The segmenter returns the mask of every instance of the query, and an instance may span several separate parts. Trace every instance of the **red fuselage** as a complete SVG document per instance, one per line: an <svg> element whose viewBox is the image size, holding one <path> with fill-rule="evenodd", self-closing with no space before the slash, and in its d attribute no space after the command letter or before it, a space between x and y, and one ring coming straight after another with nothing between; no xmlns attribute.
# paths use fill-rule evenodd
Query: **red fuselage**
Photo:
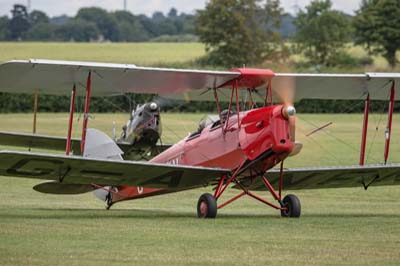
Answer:
<svg viewBox="0 0 400 266"><path fill-rule="evenodd" d="M248 176L250 170L254 173L263 173L267 170L273 167L283 159L293 150L294 144L290 139L289 132L289 124L287 119L282 116L282 105L264 107L230 115L229 119L221 125L220 120L214 123L206 126L200 131L190 135L162 153L152 159L150 162L197 166L214 167L229 169L233 171L245 162L250 162L262 157L249 171L242 173L241 176ZM170 192L170 190L150 188L122 186L118 188L118 194L113 196L113 202L150 196ZM263 156L266 152L269 156Z"/></svg>

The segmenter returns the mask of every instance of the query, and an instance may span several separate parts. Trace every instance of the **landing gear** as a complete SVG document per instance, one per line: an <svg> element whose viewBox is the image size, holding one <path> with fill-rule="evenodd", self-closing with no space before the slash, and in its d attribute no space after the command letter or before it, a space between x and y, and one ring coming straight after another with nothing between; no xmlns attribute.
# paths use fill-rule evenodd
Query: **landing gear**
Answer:
<svg viewBox="0 0 400 266"><path fill-rule="evenodd" d="M106 197L106 201L105 199L106 205L106 210L109 210L113 204L112 198L112 194L110 191Z"/></svg>
<svg viewBox="0 0 400 266"><path fill-rule="evenodd" d="M296 218L300 217L301 213L301 206L300 201L297 196L293 195L294 194L290 194L286 196L285 196L283 200L282 199L282 204L281 204L284 209L281 209L281 216L284 217L291 217Z"/></svg>
<svg viewBox="0 0 400 266"><path fill-rule="evenodd" d="M198 201L197 206L197 213L199 218L215 218L217 214L217 204L216 200L213 195L209 194L210 193L206 193L202 195L201 195Z"/></svg>
<svg viewBox="0 0 400 266"><path fill-rule="evenodd" d="M262 175L260 178L266 189L272 196L276 203L271 202L257 195L250 191L251 186L254 184L255 178L246 183L242 183L241 180L236 179L243 171L248 169L251 163L246 166L242 163L231 176L222 176L217 185L214 195L208 194L203 194L199 199L197 207L198 218L215 218L217 213L217 209L220 209L226 206L240 198L246 195L262 203L280 211L282 217L292 217L296 218L300 217L301 209L300 201L295 195L289 194L282 199L283 183L283 160L281 163L279 181L279 190L276 191L266 176ZM223 203L217 205L217 202L226 189L231 183L235 183L235 188L243 190L242 192Z"/></svg>

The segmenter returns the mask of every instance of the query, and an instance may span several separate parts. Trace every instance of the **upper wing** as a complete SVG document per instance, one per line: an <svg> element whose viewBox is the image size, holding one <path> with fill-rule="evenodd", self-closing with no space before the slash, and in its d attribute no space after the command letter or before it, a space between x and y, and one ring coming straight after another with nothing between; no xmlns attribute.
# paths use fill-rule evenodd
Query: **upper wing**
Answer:
<svg viewBox="0 0 400 266"><path fill-rule="evenodd" d="M206 185L219 178L222 174L227 174L230 170L215 168L197 167L140 162L107 160L103 159L91 159L73 156L64 156L26 152L4 151L0 151L0 175L60 181L66 184L95 184L105 186L131 185L158 188L166 188L176 190L180 190L202 186Z"/></svg>
<svg viewBox="0 0 400 266"><path fill-rule="evenodd" d="M254 69L237 69L230 71L214 71L175 69L141 67L127 64L120 64L85 62L46 60L32 60L15 60L0 64L0 91L7 92L32 93L34 89L38 89L42 94L69 95L74 84L78 87L78 92L83 93L86 86L86 80L89 72L92 71L92 96L114 95L125 93L137 93L158 94L177 99L214 101L214 95L210 89L215 88L232 87L233 80L237 79L241 88L265 87L256 91L264 96L266 83L272 78L272 87L278 91L285 88L288 84L292 84L295 89L295 100L306 99L364 99L369 92L371 99L382 100L387 100L392 80L400 84L400 73L333 74L312 74L274 73L270 70ZM220 90L219 101L226 101L230 99L229 91ZM396 100L400 100L400 93L396 93ZM243 93L247 93L244 89Z"/></svg>
<svg viewBox="0 0 400 266"><path fill-rule="evenodd" d="M181 94L191 90L200 90L217 87L240 75L240 73L224 71L212 71L192 70L138 67L134 65L122 64L65 61L45 60L35 60L15 60L0 64L0 91L7 92L32 93L34 89L38 89L42 94L66 95L70 95L73 85L76 84L78 92L84 90L78 90L86 87L86 81L89 71L92 71L92 96L112 95L126 93L169 94Z"/></svg>
<svg viewBox="0 0 400 266"><path fill-rule="evenodd" d="M300 168L294 169L284 169L283 185L284 189L294 189L292 190L305 189L332 188L353 187L359 187L370 184L375 185L400 185L400 164L392 164L388 165L375 165L359 166L337 167ZM266 175L275 188L279 186L279 169L272 169L266 173ZM265 187L261 180L258 179L250 188L254 190L265 190Z"/></svg>
<svg viewBox="0 0 400 266"><path fill-rule="evenodd" d="M368 93L369 93L372 100L389 100L390 90L393 80L396 84L400 84L400 73L376 73L354 74L304 74L282 73L277 73L273 79L272 84L274 90L278 91L285 88L284 87L291 83L295 91L295 100L308 99L365 99ZM397 86L396 100L400 100L400 87Z"/></svg>

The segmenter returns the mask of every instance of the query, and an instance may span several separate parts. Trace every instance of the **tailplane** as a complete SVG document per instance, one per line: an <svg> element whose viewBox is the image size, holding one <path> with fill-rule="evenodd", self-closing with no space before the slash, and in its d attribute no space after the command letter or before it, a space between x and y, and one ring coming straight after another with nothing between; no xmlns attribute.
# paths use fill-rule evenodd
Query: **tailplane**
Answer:
<svg viewBox="0 0 400 266"><path fill-rule="evenodd" d="M86 134L86 139L85 148L83 156L86 157L104 159L123 160L122 156L123 152L118 146L113 139L112 139L104 133L98 130L94 129L88 129ZM101 200L106 202L108 209L112 204L112 195L111 191L115 191L116 189L115 187L106 187L100 188L93 191L94 195Z"/></svg>
<svg viewBox="0 0 400 266"><path fill-rule="evenodd" d="M86 157L104 159L108 159L123 160L122 156L123 152L118 146L113 139L112 139L104 133L96 129L87 129L86 138L85 148L83 156Z"/></svg>

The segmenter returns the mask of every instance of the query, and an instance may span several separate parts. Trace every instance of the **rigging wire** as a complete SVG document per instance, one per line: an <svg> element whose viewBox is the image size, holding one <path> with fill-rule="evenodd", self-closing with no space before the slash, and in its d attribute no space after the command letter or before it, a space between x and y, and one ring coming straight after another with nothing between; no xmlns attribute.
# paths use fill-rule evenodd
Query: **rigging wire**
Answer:
<svg viewBox="0 0 400 266"><path fill-rule="evenodd" d="M369 147L367 156L367 160L370 159L376 162L380 161L374 157L373 156L371 152L372 152L372 146L374 145L378 129L382 120L383 112L384 114L385 105L383 105L383 109L379 118L378 122L372 143ZM354 151L359 152L359 150L355 147L349 143L342 139L327 131L323 131L325 134L335 139L349 148ZM361 102L354 104L356 105L350 105L339 114L344 114L352 112L355 108L364 103L364 101L359 101ZM378 88L374 90L379 90L383 89L389 84L391 84L391 81L388 81ZM303 121L312 125L315 127L319 127L318 126L307 120L299 117ZM363 94L360 98L360 100L362 100ZM389 91L387 97L388 99L389 97Z"/></svg>
<svg viewBox="0 0 400 266"><path fill-rule="evenodd" d="M115 108L120 112L124 113L128 112L129 114L132 110L127 111L127 110L120 107L111 101L104 97L105 98L102 98L103 101L108 103ZM129 98L127 98L128 100L129 102ZM129 105L131 106L130 102Z"/></svg>
<svg viewBox="0 0 400 266"><path fill-rule="evenodd" d="M343 163L339 158L335 156L333 152L332 152L328 149L324 148L324 145L323 145L316 140L315 139L315 138L311 136L306 139L309 139L317 145L324 153L329 155L330 156L336 161L340 164L344 164ZM301 130L303 129L298 129L304 134L305 134L305 131Z"/></svg>
<svg viewBox="0 0 400 266"><path fill-rule="evenodd" d="M336 136L328 131L324 130L320 130L329 137L334 139L348 148L353 152L359 152L357 148L352 144L349 143L337 136ZM364 102L362 100L361 102L354 104L356 105L351 105L345 109L341 112L338 114L346 114L351 112L362 103ZM320 127L319 126L312 122L299 116L298 117L299 119L312 126L316 128ZM327 150L322 148L324 146L315 139L310 136L306 138L310 139L316 144L323 150L327 153ZM340 163L343 163L335 156L334 156L332 152L328 152L331 156L333 158Z"/></svg>

